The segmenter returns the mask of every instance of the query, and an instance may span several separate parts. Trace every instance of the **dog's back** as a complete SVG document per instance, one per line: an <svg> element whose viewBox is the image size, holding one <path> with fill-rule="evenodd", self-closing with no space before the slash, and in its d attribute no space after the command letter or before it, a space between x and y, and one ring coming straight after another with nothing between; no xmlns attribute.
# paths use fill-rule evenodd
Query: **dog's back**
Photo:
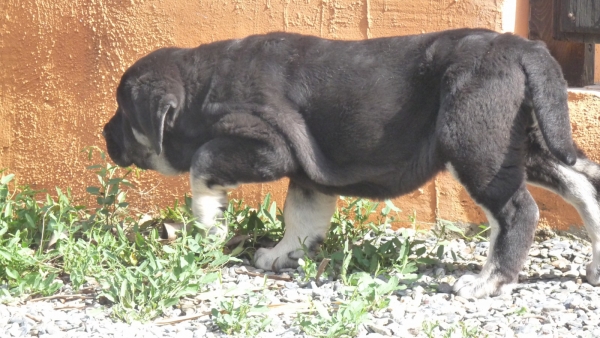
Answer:
<svg viewBox="0 0 600 338"><path fill-rule="evenodd" d="M119 109L105 128L109 154L118 164L133 164L167 173L190 170L194 214L204 225L213 226L225 204L227 188L238 184L291 178L284 211L286 230L283 240L272 249L261 248L255 255L255 265L266 270L297 266L297 258L304 254L299 243L313 251L324 238L338 195L387 198L413 191L443 169L448 169L482 208L491 224L489 259L478 276L463 276L453 287L458 294L467 297L484 297L510 291L526 258L540 212L526 187L528 181L560 194L580 211L593 242L593 261L588 265L587 280L600 285L600 206L598 202L600 167L574 148L569 124L566 87L559 67L543 45L511 35L482 30L463 29L421 35L353 41L335 41L294 34L276 33L213 43L193 49L166 49L146 56L125 73L118 91Z"/></svg>

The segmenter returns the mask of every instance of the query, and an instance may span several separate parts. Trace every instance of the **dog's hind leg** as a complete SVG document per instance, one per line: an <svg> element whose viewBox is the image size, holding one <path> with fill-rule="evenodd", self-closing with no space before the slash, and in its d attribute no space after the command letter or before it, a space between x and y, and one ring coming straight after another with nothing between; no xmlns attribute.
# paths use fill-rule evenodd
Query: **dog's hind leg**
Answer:
<svg viewBox="0 0 600 338"><path fill-rule="evenodd" d="M472 198L486 213L491 229L490 245L488 258L479 274L462 276L452 287L459 296L474 298L494 296L511 292L526 259L533 240L539 216L538 207L525 185L525 154L523 150L527 135L525 129L532 117L520 109L523 88L507 86L506 83L522 83L518 71L503 73L507 78L496 78L494 71L488 70L485 81L480 81L481 73L470 82L468 74L461 76L448 76L448 82L452 85L444 99L438 120L439 152L443 157L447 167L468 192Z"/></svg>
<svg viewBox="0 0 600 338"><path fill-rule="evenodd" d="M592 261L587 265L586 278L591 285L600 285L600 209L598 192L600 187L600 165L588 159L582 152L578 152L577 161L571 168L559 161L540 145L541 135L530 133L530 140L528 157L526 165L527 175L527 182L545 188L558 194L575 207L582 219L592 243Z"/></svg>
<svg viewBox="0 0 600 338"><path fill-rule="evenodd" d="M485 212L491 228L489 253L488 258L481 271L478 275L464 275L455 283L453 288L457 295L467 298L479 298L510 293L514 285L518 280L518 275L526 259L530 247L533 241L534 233L539 217L538 208L523 181L517 178L524 175L518 172L518 167L501 168L488 183L478 182L467 176L469 173L455 171L450 163L448 168L467 189L473 198L482 208Z"/></svg>
<svg viewBox="0 0 600 338"><path fill-rule="evenodd" d="M525 161L526 157L527 127L532 124L532 113L522 107L525 100L527 79L521 66L515 62L515 54L506 53L501 39L489 45L483 40L479 40L482 48L471 47L449 66L442 79L440 110L437 122L438 152L449 169L466 189L475 202L484 209L491 227L491 234L488 258L479 274L462 276L452 287L459 296L478 298L503 294L511 292L526 259L533 240L539 217L539 210L526 185Z"/></svg>
<svg viewBox="0 0 600 338"><path fill-rule="evenodd" d="M285 231L283 239L273 248L260 248L255 255L255 265L259 268L276 271L282 268L297 267L299 258L304 256L304 247L309 255L314 254L318 247L324 240L330 224L335 209L338 196L326 195L316 191L302 187L292 181L289 186L283 212L285 223Z"/></svg>

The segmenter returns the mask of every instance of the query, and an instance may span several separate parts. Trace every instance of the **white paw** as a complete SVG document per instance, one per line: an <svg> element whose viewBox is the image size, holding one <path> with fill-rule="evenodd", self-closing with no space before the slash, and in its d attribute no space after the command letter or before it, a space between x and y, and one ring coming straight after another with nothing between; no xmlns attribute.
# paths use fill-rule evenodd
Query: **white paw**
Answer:
<svg viewBox="0 0 600 338"><path fill-rule="evenodd" d="M600 285L600 267L592 263L594 262L590 262L586 267L586 279L590 285Z"/></svg>
<svg viewBox="0 0 600 338"><path fill-rule="evenodd" d="M257 250L254 256L254 263L255 267L268 271L278 271L284 268L294 268L298 267L298 258L302 257L302 253L296 252L302 250L295 250L286 252L282 252L276 247L274 248L261 248Z"/></svg>
<svg viewBox="0 0 600 338"><path fill-rule="evenodd" d="M483 298L503 295L511 293L514 286L514 284L501 283L498 278L490 277L482 277L480 273L477 275L464 275L454 284L453 289L456 295L465 298Z"/></svg>

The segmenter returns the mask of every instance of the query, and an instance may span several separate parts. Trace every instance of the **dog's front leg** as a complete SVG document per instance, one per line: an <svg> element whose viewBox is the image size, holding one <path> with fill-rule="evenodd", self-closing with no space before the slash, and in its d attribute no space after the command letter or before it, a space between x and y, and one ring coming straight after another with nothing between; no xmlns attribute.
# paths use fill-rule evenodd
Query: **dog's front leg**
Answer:
<svg viewBox="0 0 600 338"><path fill-rule="evenodd" d="M231 189L235 187L227 187L214 185L209 188L206 178L192 173L190 176L190 181L192 193L192 211L197 221L206 229L206 235L214 235L223 238L227 236L227 225L223 217L223 212L226 208L228 203L227 196L227 189Z"/></svg>
<svg viewBox="0 0 600 338"><path fill-rule="evenodd" d="M225 137L212 140L206 143L195 153L190 170L190 179L192 194L192 211L198 222L202 223L207 229L209 234L226 235L227 225L224 221L222 216L227 204L227 190L235 188L238 184L264 182L273 181L282 177L293 167L289 159L286 148L271 145L279 140L275 134L271 139L271 144L250 139L230 138Z"/></svg>
<svg viewBox="0 0 600 338"><path fill-rule="evenodd" d="M255 253L255 266L263 269L276 271L283 268L297 267L299 258L304 256L303 246L307 249L309 255L313 255L324 240L330 225L331 218L335 210L337 200L337 196L326 195L316 191L298 186L295 182L290 182L283 212L285 223L285 231L283 239L272 249L262 248Z"/></svg>

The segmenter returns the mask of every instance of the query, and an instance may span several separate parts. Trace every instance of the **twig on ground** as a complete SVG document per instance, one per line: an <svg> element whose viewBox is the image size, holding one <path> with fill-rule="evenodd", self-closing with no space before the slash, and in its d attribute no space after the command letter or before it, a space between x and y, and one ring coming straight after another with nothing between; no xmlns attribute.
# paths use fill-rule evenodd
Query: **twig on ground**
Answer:
<svg viewBox="0 0 600 338"><path fill-rule="evenodd" d="M67 310L78 309L82 309L86 307L88 305L84 304L67 304L69 305L53 307L56 310Z"/></svg>
<svg viewBox="0 0 600 338"><path fill-rule="evenodd" d="M33 320L34 321L39 323L42 322L42 318L38 317L28 313L26 313L25 316Z"/></svg>
<svg viewBox="0 0 600 338"><path fill-rule="evenodd" d="M284 281L292 281L292 278L289 276L272 275L266 274L257 273L257 272L244 271L240 269L235 269L235 273L240 274L244 274L253 277L267 277L265 278L270 279Z"/></svg>
<svg viewBox="0 0 600 338"><path fill-rule="evenodd" d="M327 258L324 258L319 265L316 276L315 277L316 283L319 288L322 284L322 282L320 280L320 278L322 274L326 268L329 263L331 259Z"/></svg>
<svg viewBox="0 0 600 338"><path fill-rule="evenodd" d="M71 300L82 299L93 299L94 297L81 294L75 294L73 295L56 295L31 299L30 298L29 302L35 302L48 300L57 299Z"/></svg>
<svg viewBox="0 0 600 338"><path fill-rule="evenodd" d="M193 320L210 314L210 311L205 311L200 313L191 315L182 316L174 318L170 318L155 320L154 323L155 325L160 326L174 324L189 320Z"/></svg>

